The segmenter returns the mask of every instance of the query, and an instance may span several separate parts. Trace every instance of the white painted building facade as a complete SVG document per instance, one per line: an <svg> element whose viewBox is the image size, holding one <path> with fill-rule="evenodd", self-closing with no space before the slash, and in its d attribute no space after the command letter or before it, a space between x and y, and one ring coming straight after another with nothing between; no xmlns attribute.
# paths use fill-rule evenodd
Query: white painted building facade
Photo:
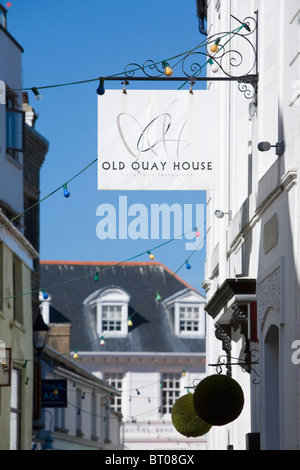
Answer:
<svg viewBox="0 0 300 470"><path fill-rule="evenodd" d="M8 32L7 27L6 8L0 5L0 78L1 82L0 107L0 262L0 333L1 349L0 372L0 450L27 450L31 448L32 412L33 372L32 360L33 356L32 331L32 305L31 296L21 296L16 294L31 291L31 276L33 269L33 260L38 257L38 253L25 236L22 217L11 224L11 219L24 210L23 168L23 143L24 131L22 105L22 94L14 91L21 88L22 80L22 48ZM21 366L29 359L26 370ZM26 382L25 374L30 377L30 381Z"/></svg>
<svg viewBox="0 0 300 470"><path fill-rule="evenodd" d="M50 285L54 278L62 283L49 296L52 302L43 301L42 313L46 323L51 316L51 306L71 320L71 351L78 349L76 363L100 379L105 381L120 392L119 396L112 397L111 408L122 415L121 441L126 450L207 450L207 435L196 438L184 436L177 432L172 423L171 410L177 398L194 391L193 387L205 376L205 298L181 279L158 262L102 263L93 262L41 261L41 277L43 283ZM76 289L70 287L63 281L71 275L79 276L80 280ZM156 300L156 290L165 284L161 291L161 300ZM94 282L95 270L99 272L99 280ZM71 302L63 302L67 295ZM71 288L72 295L67 294Z"/></svg>
<svg viewBox="0 0 300 470"><path fill-rule="evenodd" d="M253 446L253 439L259 439L261 449L300 450L299 362L297 352L300 331L299 290L299 188L297 184L300 152L300 84L299 80L300 62L300 8L298 0L209 0L208 4L207 21L208 36L224 31L231 31L239 26L236 17L242 22L247 16L257 20L257 31L247 36L257 51L257 67L251 73L258 73L257 90L254 99L247 99L235 81L211 82L207 85L219 93L219 107L216 111L216 130L220 140L218 189L207 193L207 255L204 286L207 294L207 364L215 364L220 356L226 355L232 363L245 360L245 346L253 352L251 359L259 364L251 364L252 374L244 372L239 365L232 365L231 374L242 386L245 396L245 407L237 420L225 426L212 428L208 436L210 449L226 449L229 445L236 449L244 449ZM250 64L251 46L236 36L228 48L240 52L245 62ZM233 52L225 57L231 74L235 73ZM268 142L273 146L267 151L259 151L258 144L262 142ZM216 216L217 209L225 214L221 219ZM214 368L208 365L207 372L213 374ZM279 147L284 142L283 153ZM237 313L240 323L235 323ZM246 331L242 333L242 324Z"/></svg>

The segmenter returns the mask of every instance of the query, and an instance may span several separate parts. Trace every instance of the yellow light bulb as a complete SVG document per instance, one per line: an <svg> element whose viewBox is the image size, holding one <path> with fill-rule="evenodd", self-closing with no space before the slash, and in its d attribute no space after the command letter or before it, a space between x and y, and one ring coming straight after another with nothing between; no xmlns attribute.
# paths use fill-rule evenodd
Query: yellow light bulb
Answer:
<svg viewBox="0 0 300 470"><path fill-rule="evenodd" d="M75 359L78 359L78 355L76 351L75 351L73 355L74 360Z"/></svg>
<svg viewBox="0 0 300 470"><path fill-rule="evenodd" d="M210 48L210 51L214 53L218 51L218 46L215 42Z"/></svg>
<svg viewBox="0 0 300 470"><path fill-rule="evenodd" d="M168 65L166 68L165 66L165 70L164 72L166 76L172 76L173 72L173 71Z"/></svg>
<svg viewBox="0 0 300 470"><path fill-rule="evenodd" d="M128 326L130 326L130 328L133 324L132 320L130 318L128 321Z"/></svg>

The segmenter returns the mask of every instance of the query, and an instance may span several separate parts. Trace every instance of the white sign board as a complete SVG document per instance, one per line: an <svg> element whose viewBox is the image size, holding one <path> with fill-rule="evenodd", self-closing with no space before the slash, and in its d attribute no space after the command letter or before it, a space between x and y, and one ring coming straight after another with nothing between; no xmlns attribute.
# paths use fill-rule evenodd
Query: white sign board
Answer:
<svg viewBox="0 0 300 470"><path fill-rule="evenodd" d="M126 95L120 90L106 90L105 94L98 97L98 190L203 190L216 189L218 164L218 130L216 123L218 104L215 92L204 90L196 91L192 94L185 90L128 90Z"/></svg>

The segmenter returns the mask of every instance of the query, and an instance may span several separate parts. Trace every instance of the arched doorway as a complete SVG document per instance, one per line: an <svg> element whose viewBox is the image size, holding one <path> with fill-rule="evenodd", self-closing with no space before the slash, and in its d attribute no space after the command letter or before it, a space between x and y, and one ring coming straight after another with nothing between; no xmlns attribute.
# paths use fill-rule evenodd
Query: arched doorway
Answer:
<svg viewBox="0 0 300 470"><path fill-rule="evenodd" d="M271 325L269 328L265 338L265 365L265 422L265 442L267 450L280 450L280 421L279 398L279 331L277 326Z"/></svg>

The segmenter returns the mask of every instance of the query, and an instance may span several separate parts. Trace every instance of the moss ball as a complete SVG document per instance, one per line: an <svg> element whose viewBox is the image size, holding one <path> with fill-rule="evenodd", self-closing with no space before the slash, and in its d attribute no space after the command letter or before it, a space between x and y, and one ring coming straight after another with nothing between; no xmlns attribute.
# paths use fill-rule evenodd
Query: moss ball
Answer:
<svg viewBox="0 0 300 470"><path fill-rule="evenodd" d="M197 437L201 436L205 434L210 430L211 426L203 421L196 413L194 408L193 401L193 393L189 393L177 399L177 400L173 406L171 414L172 421L173 425L178 432L183 435L187 437Z"/></svg>
<svg viewBox="0 0 300 470"><path fill-rule="evenodd" d="M219 374L215 374L207 377L200 382L197 386L194 393L193 400L194 407L197 414L201 419L210 424L216 426L221 426L233 421L240 415L244 405L244 395L241 387L235 380L228 376Z"/></svg>

